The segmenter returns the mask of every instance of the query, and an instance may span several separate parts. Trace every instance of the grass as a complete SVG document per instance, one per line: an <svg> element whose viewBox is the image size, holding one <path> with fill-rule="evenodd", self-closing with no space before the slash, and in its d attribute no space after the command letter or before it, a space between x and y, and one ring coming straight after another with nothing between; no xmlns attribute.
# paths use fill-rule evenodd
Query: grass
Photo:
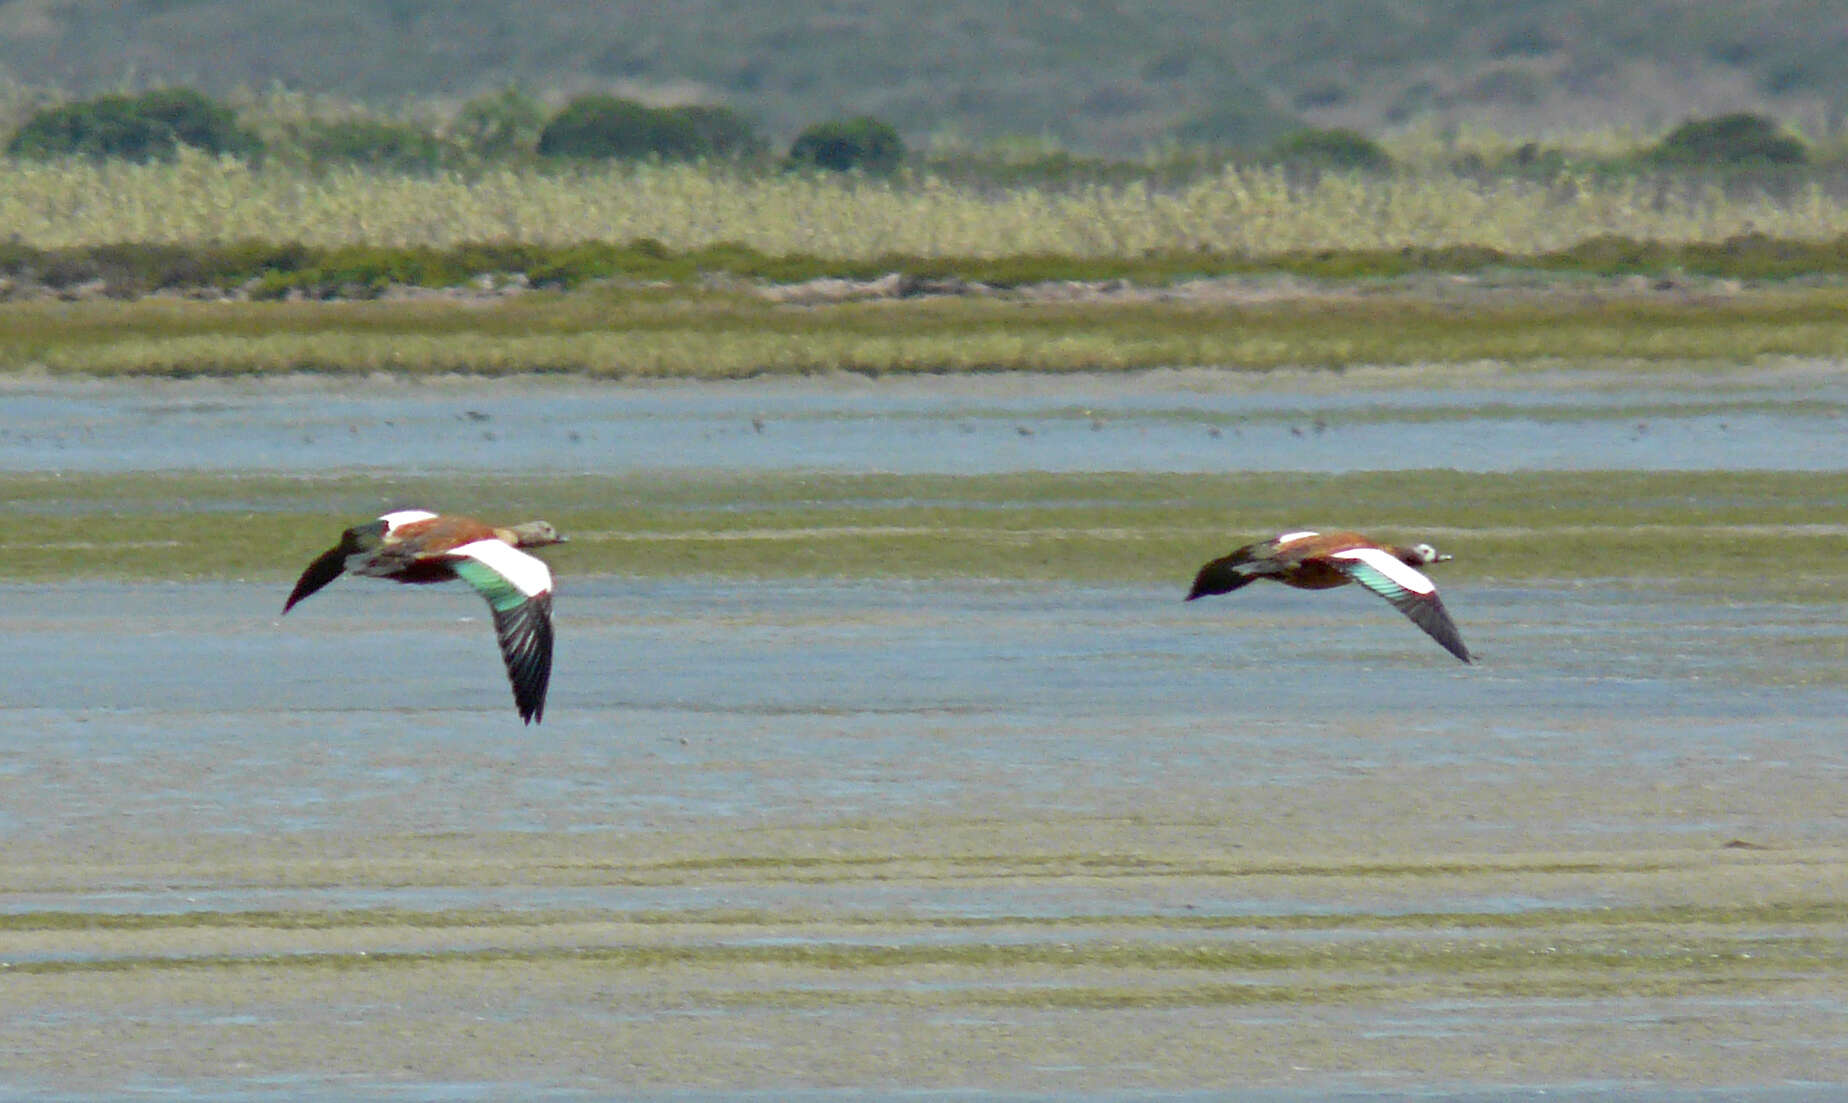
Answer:
<svg viewBox="0 0 1848 1103"><path fill-rule="evenodd" d="M570 294L535 294L495 305L450 301L367 303L194 303L169 300L58 302L43 300L0 304L0 370L108 377L262 376L296 372L399 375L568 373L596 378L729 378L838 371L929 374L988 371L1122 371L1204 364L1240 370L1489 361L1513 364L1746 362L1777 356L1848 358L1848 288L1798 287L1713 295L1568 294L1432 294L1364 284L1306 298L1266 302L1236 293L1192 302L1141 298L1082 303L956 298L788 307L734 291L607 289Z"/></svg>
<svg viewBox="0 0 1848 1103"><path fill-rule="evenodd" d="M1552 180L1476 179L1445 171L1373 176L1337 171L1302 180L1279 168L1232 166L1173 188L1141 182L1056 189L1027 186L995 189L930 178L903 184L834 174L752 173L682 164L596 167L561 173L511 168L461 174L410 175L358 169L320 173L260 167L190 152L171 162L140 164L0 159L0 221L19 245L56 248L129 242L175 244L269 240L285 225L292 240L311 246L452 246L472 242L518 242L545 245L649 239L674 252L737 244L766 254L865 259L894 253L925 257L1121 257L1152 253L1270 254L1321 250L1481 247L1521 254L1551 252L1612 235L1637 241L1716 242L1752 233L1801 241L1826 241L1848 235L1848 204L1817 182L1795 185L1787 196L1754 189L1730 191L1700 177L1674 180L1564 172Z"/></svg>
<svg viewBox="0 0 1848 1103"><path fill-rule="evenodd" d="M1518 253L1477 245L1464 245L1240 250L1172 247L1117 254L1039 252L998 255L887 252L873 255L773 254L732 241L677 252L650 237L618 242L588 240L565 243L466 242L448 246L312 245L264 240L195 243L118 241L40 249L17 241L0 242L0 277L68 294L87 285L120 300L159 291L262 300L289 298L366 300L403 288L578 288L594 281L696 288L724 278L784 284L830 278L867 280L894 273L914 279L913 292L927 281L958 280L988 288L1011 288L1057 281L1123 281L1157 288L1210 277L1292 277L1321 280L1374 280L1442 275L1486 278L1509 271L1558 278L1644 275L1672 281L1690 276L1759 281L1848 275L1848 234L1831 239L1782 239L1755 232L1714 241L1640 239L1605 233L1553 251Z"/></svg>
<svg viewBox="0 0 1848 1103"><path fill-rule="evenodd" d="M1198 563L1248 539L1302 524L1339 524L1393 538L1430 537L1457 555L1446 580L1610 579L1725 588L1743 563L1761 559L1767 532L1776 532L1780 573L1755 584L1760 595L1841 596L1840 526L1848 525L1848 474L1833 472L1549 472L1485 474L1436 470L1325 475L1012 474L987 476L801 475L593 476L509 478L478 476L0 475L0 578L16 581L75 578L286 580L338 535L338 527L411 502L514 519L543 515L574 538L547 554L562 574L709 575L740 577L955 577L1180 584ZM109 519L108 539L97 539L97 518Z"/></svg>

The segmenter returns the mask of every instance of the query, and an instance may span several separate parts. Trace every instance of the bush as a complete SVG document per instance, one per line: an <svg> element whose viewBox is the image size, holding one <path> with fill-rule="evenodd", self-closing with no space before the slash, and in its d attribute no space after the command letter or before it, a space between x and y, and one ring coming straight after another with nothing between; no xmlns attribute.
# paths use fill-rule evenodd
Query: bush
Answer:
<svg viewBox="0 0 1848 1103"><path fill-rule="evenodd" d="M375 119L354 118L329 121L316 120L309 122L297 139L303 152L313 164L346 163L403 172L433 172L457 161L459 152L432 133L412 124Z"/></svg>
<svg viewBox="0 0 1848 1103"><path fill-rule="evenodd" d="M1685 121L1648 152L1648 158L1658 162L1683 165L1800 164L1807 160L1807 149L1800 139L1781 133L1774 120L1750 112Z"/></svg>
<svg viewBox="0 0 1848 1103"><path fill-rule="evenodd" d="M1270 146L1266 158L1285 165L1381 172L1390 171L1394 162L1382 146L1359 132L1348 129L1305 129L1286 136Z"/></svg>
<svg viewBox="0 0 1848 1103"><path fill-rule="evenodd" d="M593 95L574 98L543 127L537 143L537 151L541 156L590 158L642 158L659 151L653 129L653 110L638 102L605 95Z"/></svg>
<svg viewBox="0 0 1848 1103"><path fill-rule="evenodd" d="M895 127L868 116L859 117L815 124L798 135L790 148L789 161L800 166L811 166L834 171L858 170L870 175L887 175L897 170L907 155L902 140Z"/></svg>
<svg viewBox="0 0 1848 1103"><path fill-rule="evenodd" d="M259 152L260 144L254 135L238 126L232 110L188 88L155 90L136 96L114 94L44 109L33 114L8 143L7 154L40 159L62 156L114 157L138 161L171 159L181 144L215 154L247 155Z"/></svg>
<svg viewBox="0 0 1848 1103"><path fill-rule="evenodd" d="M745 155L763 147L750 123L729 108L708 105L655 108L633 101L602 94L575 98L545 125L538 138L537 149L542 156L611 159L641 159L653 156L667 161Z"/></svg>
<svg viewBox="0 0 1848 1103"><path fill-rule="evenodd" d="M448 130L451 138L475 156L485 159L502 159L517 156L528 156L534 153L546 122L544 104L516 87L510 85L499 92L478 97L464 104Z"/></svg>

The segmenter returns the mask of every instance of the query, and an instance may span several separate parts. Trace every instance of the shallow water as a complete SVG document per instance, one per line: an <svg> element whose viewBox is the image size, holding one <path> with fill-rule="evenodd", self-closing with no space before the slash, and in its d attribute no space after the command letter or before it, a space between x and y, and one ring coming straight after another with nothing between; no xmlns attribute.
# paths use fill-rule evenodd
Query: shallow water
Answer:
<svg viewBox="0 0 1848 1103"><path fill-rule="evenodd" d="M627 385L525 380L464 383L49 383L11 386L0 404L0 470L141 471L166 469L291 471L386 466L403 473L463 470L625 472L696 469L976 474L1015 471L1351 471L1442 467L1469 471L1751 469L1835 470L1848 461L1848 380L1820 368L1725 375L1567 379L1535 373L1444 387L1378 387L1322 375L1295 387L1263 379L1186 372L1109 376L868 380L845 378Z"/></svg>
<svg viewBox="0 0 1848 1103"><path fill-rule="evenodd" d="M716 1092L704 1091L622 1091L621 1098L638 1103L950 1103L979 1098L1010 1103L1246 1103L1385 1103L1413 1098L1428 1103L1584 1103L1620 1099L1630 1103L1809 1103L1830 1098L1831 1085L1802 1083L1763 1088L1691 1089L1648 1089L1618 1082L1594 1082L1532 1088L1418 1090L1409 1096L1404 1089L1370 1090L1225 1089L1195 1092L986 1092L893 1088ZM359 1083L346 1078L268 1077L258 1085L222 1087L150 1082L117 1094L101 1095L53 1090L9 1096L39 1103L93 1103L100 1100L181 1097L201 1103L243 1103L255 1099L286 1099L314 1103L351 1100L360 1091L365 1099L425 1103L476 1103L513 1098L497 1087L466 1083L427 1082ZM610 1098L602 1088L523 1085L517 1099L545 1103Z"/></svg>
<svg viewBox="0 0 1848 1103"><path fill-rule="evenodd" d="M1267 586L1187 605L1170 588L958 583L644 581L571 578L558 598L555 677L544 725L523 730L513 713L484 607L461 586L424 590L348 578L282 620L276 586L91 582L0 588L0 634L18 646L0 697L0 829L10 836L81 837L108 832L259 835L336 830L362 820L380 831L632 831L716 824L913 817L1005 799L1016 813L1088 814L1194 777L1224 789L1310 790L1370 769L1505 774L1551 758L1640 778L1675 775L1690 758L1748 763L1795 748L1836 770L1848 767L1836 748L1848 697L1834 673L1847 629L1831 607L1695 599L1621 587L1450 587L1445 597L1480 663L1458 664L1380 600L1355 589L1320 595ZM1750 656L1773 642L1780 660L1761 667ZM1686 831L1726 832L1725 823L1680 824Z"/></svg>
<svg viewBox="0 0 1848 1103"><path fill-rule="evenodd" d="M1077 941L1061 917L1143 920L1127 939L1161 941L1166 916L1522 914L1634 904L1627 856L1765 846L1810 856L1848 841L1845 624L1839 602L1787 603L1578 580L1517 586L1444 584L1445 600L1480 663L1464 667L1371 594L1262 587L1187 605L1174 586L565 577L557 603L558 655L545 723L523 728L514 713L484 606L461 586L412 589L346 578L282 619L283 587L240 583L0 585L0 835L32 886L0 891L0 913L581 911L607 917L744 910L871 920L883 945L958 938L927 921L1017 918L1027 942ZM1848 380L1814 368L1673 382L1530 377L1445 388L1216 384L1197 376L586 387L568 383L320 384L14 384L0 403L0 471L298 471L374 467L428 471L871 470L960 473L1031 470L1810 469L1848 468ZM518 977L498 991L506 1071L439 1076L477 1002L472 990L421 1010L363 968L330 1005L268 994L251 1007L136 986L0 1013L0 1047L122 1032L152 1041L103 1044L132 1074L94 1073L101 1096L0 1075L0 1097L527 1098L594 1096L567 1049L546 1049L549 1016L612 1031L653 1016L669 1039L711 1025L710 1057L747 1053L734 1088L705 1090L695 1071L644 1098L745 1100L757 1038L818 1043L861 1026L859 1004L799 1012L785 1035L749 1003L652 1012L654 993L543 1004ZM1748 991L1658 1000L1522 999L1158 1010L1130 1028L1222 1027L1260 1039L1277 1022L1338 1047L1401 1037L1419 1055L1475 1054L1482 1035L1569 1045L1608 1034L1612 1066L1661 1042L1692 1069L1714 1058L1701 1022L1775 1033L1807 1075L1836 1077L1846 1002L1823 977L1821 998ZM395 847L405 840L582 840L592 858L624 841L708 834L733 840L808 825L867 831L951 864L954 874L828 877L662 874L646 861L577 882L530 868L463 876L194 878L161 863L169 852ZM1316 1090L1250 1090L1242 1098L1709 1098L1680 1079L1592 1081L1542 1060L1491 1067L1465 1055L1451 1075L1408 1064L1377 1094L1367 1073L1325 1074ZM1541 853L1540 867L1614 854L1616 872L1378 878L1141 871L1195 846L1221 861L1419 861ZM933 849L932 830L990 823L1066 854L1125 860L1107 876L992 876ZM979 1042L997 1021L1055 1053L1068 1032L1125 1033L1094 1013L967 1009L872 1020ZM1028 1098L1059 1071L1022 1067L971 1093L867 1079L845 1092L778 1091L774 1098ZM296 1025L341 1045L404 1028L407 1048L371 1062L289 1050ZM1814 1091L1742 1059L1723 1098L1808 1099ZM14 960L110 964L114 953L77 931ZM267 1023L250 1072L226 1071L218 1051ZM1073 1067L1083 1085L1150 1082L1143 1071ZM1057 1098L1123 1099L1135 1092L1070 1091Z"/></svg>

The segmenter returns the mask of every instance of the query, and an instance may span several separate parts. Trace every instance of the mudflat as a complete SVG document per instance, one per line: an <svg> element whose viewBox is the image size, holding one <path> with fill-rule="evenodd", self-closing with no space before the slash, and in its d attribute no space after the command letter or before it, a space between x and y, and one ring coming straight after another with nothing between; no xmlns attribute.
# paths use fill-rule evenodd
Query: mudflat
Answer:
<svg viewBox="0 0 1848 1103"><path fill-rule="evenodd" d="M542 728L517 724L473 595L341 584L279 621L271 585L76 582L10 587L1 625L32 657L1 699L11 727L0 760L8 847L0 858L0 1084L10 1091L210 1090L236 1098L352 1093L852 1093L1401 1092L1726 1086L1750 1098L1848 1078L1848 823L1843 816L1839 606L1594 586L1457 584L1444 590L1481 663L1457 664L1371 595L1260 589L1210 609L1152 585L590 577L561 599L555 697ZM1733 664L1715 646L1783 657Z"/></svg>
<svg viewBox="0 0 1848 1103"><path fill-rule="evenodd" d="M1202 1087L1405 1090L1462 1085L1612 1083L1750 1088L1842 1079L1843 850L1570 849L1487 855L1386 845L1373 861L1292 851L1239 858L1282 834L1222 826L1086 821L1026 824L999 819L636 840L329 840L366 856L328 859L254 852L231 859L185 859L57 869L57 888L89 894L147 885L149 876L212 895L258 883L254 897L297 895L282 911L214 908L141 917L14 915L6 922L8 1012L0 1020L9 1087L251 1086L292 1078L299 1086L498 1085L505 1089L969 1089L1089 1094ZM300 902L331 884L383 900L481 894L498 904L456 909L316 908ZM621 910L623 897L672 899L677 889L705 898L711 907ZM8 864L8 884L30 890L43 872ZM1323 829L1371 830L1316 807ZM1392 786L1354 787L1342 796L1391 800ZM574 901L534 910L518 900Z"/></svg>
<svg viewBox="0 0 1848 1103"><path fill-rule="evenodd" d="M260 1098L1113 1098L1152 1092L1295 1100L1354 1095L1801 1099L1848 1085L1848 774L1841 365L1811 361L1624 375L1472 366L1231 379L1210 374L634 387L526 379L409 384L16 382L0 415L0 840L0 1096ZM559 522L556 668L544 725L518 724L483 604L469 591L344 579L281 618L288 581L347 524L402 504ZM1372 594L1255 585L1220 600L1181 602L1193 568L1239 543L1305 524L1355 527L1455 553L1432 573L1477 663L1459 664Z"/></svg>

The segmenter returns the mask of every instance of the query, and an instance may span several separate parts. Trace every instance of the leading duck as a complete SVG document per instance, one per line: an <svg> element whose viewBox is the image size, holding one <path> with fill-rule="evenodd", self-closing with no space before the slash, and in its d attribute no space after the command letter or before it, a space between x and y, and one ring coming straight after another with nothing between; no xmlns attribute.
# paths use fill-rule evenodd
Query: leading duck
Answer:
<svg viewBox="0 0 1848 1103"><path fill-rule="evenodd" d="M1403 546L1383 544L1354 532L1296 531L1242 547L1201 567L1185 600L1232 592L1261 577L1304 589L1327 589L1355 582L1386 599L1458 659L1468 664L1473 659L1437 594L1435 584L1418 568L1453 558L1426 544Z"/></svg>
<svg viewBox="0 0 1848 1103"><path fill-rule="evenodd" d="M283 613L345 572L416 584L462 579L488 601L519 715L528 724L542 720L551 667L553 639L551 619L552 577L547 564L519 549L565 542L550 524L539 520L500 529L466 516L444 516L421 510L399 510L345 530L338 544L310 562L286 601Z"/></svg>

